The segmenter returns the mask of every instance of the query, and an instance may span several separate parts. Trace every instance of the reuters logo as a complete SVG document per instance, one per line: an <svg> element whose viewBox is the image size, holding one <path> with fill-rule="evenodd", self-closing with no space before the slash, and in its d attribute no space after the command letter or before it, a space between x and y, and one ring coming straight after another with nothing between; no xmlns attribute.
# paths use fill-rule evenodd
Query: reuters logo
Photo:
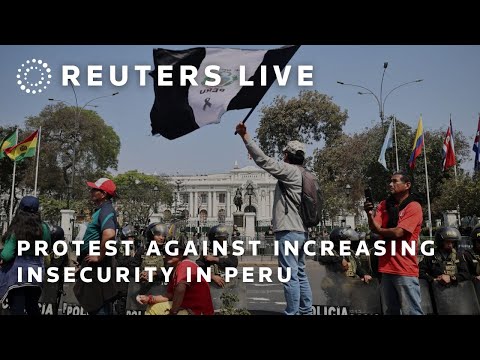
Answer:
<svg viewBox="0 0 480 360"><path fill-rule="evenodd" d="M22 64L20 68L18 68L18 73L16 76L17 80L17 84L21 90L28 94L35 94L44 92L47 88L48 85L50 85L52 76L51 73L51 69L46 62L40 59L31 59Z"/></svg>

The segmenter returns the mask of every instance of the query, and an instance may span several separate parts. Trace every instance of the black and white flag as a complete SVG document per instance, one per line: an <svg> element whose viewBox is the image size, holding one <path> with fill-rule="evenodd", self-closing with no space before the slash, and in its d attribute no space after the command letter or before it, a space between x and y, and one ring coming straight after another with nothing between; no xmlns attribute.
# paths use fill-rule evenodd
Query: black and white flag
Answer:
<svg viewBox="0 0 480 360"><path fill-rule="evenodd" d="M183 50L154 49L153 53L155 69L149 74L154 78L155 100L150 114L152 130L152 135L159 134L168 139L172 140L180 137L208 124L219 123L222 116L226 111L247 108L253 108L257 105L276 79L276 75L273 66L277 65L281 72L299 47L295 45L269 50L249 50L226 48L208 48L202 47ZM220 84L216 86L207 86L204 81L213 81L211 77L205 75L205 68L210 65L216 65L220 67L220 71L213 71L221 76ZM194 86L188 81L182 86L180 79L187 71L182 68L190 64L199 72L195 79L198 86ZM172 66L171 77L165 80L171 81L171 86L158 85L159 74L158 66L167 65ZM253 86L240 86L240 66L245 66L244 79L248 81L253 81ZM261 65L266 65L266 77L261 75Z"/></svg>

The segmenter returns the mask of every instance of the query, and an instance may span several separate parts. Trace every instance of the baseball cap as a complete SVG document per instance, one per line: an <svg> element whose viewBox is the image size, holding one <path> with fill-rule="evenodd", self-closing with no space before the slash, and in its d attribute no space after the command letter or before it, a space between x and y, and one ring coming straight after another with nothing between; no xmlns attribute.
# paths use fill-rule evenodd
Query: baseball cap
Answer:
<svg viewBox="0 0 480 360"><path fill-rule="evenodd" d="M26 196L24 197L23 197L19 205L19 208L24 211L34 213L38 212L39 208L39 199L33 196Z"/></svg>
<svg viewBox="0 0 480 360"><path fill-rule="evenodd" d="M116 187L115 183L111 180L106 178L99 178L95 183L91 182L87 182L87 185L92 188L101 190L112 196L116 196Z"/></svg>
<svg viewBox="0 0 480 360"><path fill-rule="evenodd" d="M283 149L283 152L288 152L292 154L296 154L297 151L301 151L305 154L306 153L306 149L304 144L296 140L288 142L287 146Z"/></svg>

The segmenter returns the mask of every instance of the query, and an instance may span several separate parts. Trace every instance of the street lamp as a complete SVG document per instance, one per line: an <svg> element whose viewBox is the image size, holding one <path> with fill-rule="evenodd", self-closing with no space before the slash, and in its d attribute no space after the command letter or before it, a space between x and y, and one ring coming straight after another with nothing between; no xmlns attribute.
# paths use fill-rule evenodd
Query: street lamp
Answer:
<svg viewBox="0 0 480 360"><path fill-rule="evenodd" d="M389 91L387 95L383 99L383 85L384 77L386 70L388 66L388 62L384 62L382 78L380 86L380 96L378 97L373 91L366 87L355 84L346 83L339 81L337 81L338 84L360 88L368 92L358 92L359 95L372 95L377 102L379 109L379 113L381 121L382 129L384 131L384 111L385 103L388 97L392 92L401 87L405 86L409 84L422 82L424 79L419 79L403 83L395 87Z"/></svg>
<svg viewBox="0 0 480 360"><path fill-rule="evenodd" d="M156 215L158 212L158 198L159 190L158 186L154 186L153 190L154 196L154 202L155 200L154 207L154 211Z"/></svg>
<svg viewBox="0 0 480 360"><path fill-rule="evenodd" d="M69 197L67 201L67 207L71 206L70 205L70 200L73 196L73 191L75 171L76 153L76 144L78 139L79 125L79 117L82 111L88 106L97 107L97 105L90 105L90 103L96 100L117 95L120 92L115 92L115 93L94 98L85 103L82 107L79 107L76 92L74 86L70 81L70 85L73 91L75 99L75 113L74 117L75 125L74 141L73 145L72 168L71 184L72 192L70 192ZM68 104L73 105L66 101L52 98L48 98L49 101L62 102Z"/></svg>
<svg viewBox="0 0 480 360"><path fill-rule="evenodd" d="M73 186L69 185L67 187L67 207L69 210L70 206L70 200L72 191L72 187Z"/></svg>
<svg viewBox="0 0 480 360"><path fill-rule="evenodd" d="M254 188L252 184L250 183L249 183L246 188L246 195L250 196L249 197L249 210L251 213L251 198L253 194L254 196Z"/></svg>
<svg viewBox="0 0 480 360"><path fill-rule="evenodd" d="M347 184L345 187L345 191L348 198L349 196L352 188L350 184Z"/></svg>
<svg viewBox="0 0 480 360"><path fill-rule="evenodd" d="M181 185L183 182L179 179L178 178L175 182L176 186L175 199L175 219L177 215L177 209L178 197L180 193Z"/></svg>

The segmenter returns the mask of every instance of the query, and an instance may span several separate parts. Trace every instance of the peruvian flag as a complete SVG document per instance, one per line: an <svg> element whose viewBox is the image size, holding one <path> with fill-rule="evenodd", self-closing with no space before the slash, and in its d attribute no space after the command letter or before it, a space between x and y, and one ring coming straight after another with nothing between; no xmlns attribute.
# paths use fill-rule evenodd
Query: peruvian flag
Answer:
<svg viewBox="0 0 480 360"><path fill-rule="evenodd" d="M449 168L455 165L456 165L455 151L454 146L453 129L451 119L450 120L450 125L447 131L445 139L443 143L442 155L443 161L443 171L445 171Z"/></svg>

